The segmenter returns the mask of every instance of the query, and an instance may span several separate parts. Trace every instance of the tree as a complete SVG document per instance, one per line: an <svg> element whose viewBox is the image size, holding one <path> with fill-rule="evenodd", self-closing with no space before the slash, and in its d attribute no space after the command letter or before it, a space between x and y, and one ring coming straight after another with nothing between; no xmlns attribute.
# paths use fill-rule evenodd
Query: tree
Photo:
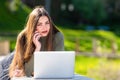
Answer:
<svg viewBox="0 0 120 80"><path fill-rule="evenodd" d="M79 12L82 19L87 21L87 23L99 25L103 20L107 18L107 11L106 13L104 2L105 4L104 0L72 0L73 3L75 7Z"/></svg>
<svg viewBox="0 0 120 80"><path fill-rule="evenodd" d="M0 31L7 31L14 30L12 31L16 30L20 30L24 27L25 21L28 15L28 13L32 10L30 8L22 3L21 0L15 0L7 1L9 0L5 1L7 0L1 0L0 5Z"/></svg>

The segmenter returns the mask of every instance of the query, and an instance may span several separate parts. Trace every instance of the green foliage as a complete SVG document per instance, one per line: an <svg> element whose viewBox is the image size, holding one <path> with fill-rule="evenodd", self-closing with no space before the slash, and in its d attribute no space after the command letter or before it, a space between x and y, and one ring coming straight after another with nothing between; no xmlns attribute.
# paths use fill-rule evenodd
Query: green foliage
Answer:
<svg viewBox="0 0 120 80"><path fill-rule="evenodd" d="M0 41L1 39L6 40L10 40L10 51L13 51L15 47L16 37L16 36L19 31L19 30L23 29L23 28L25 24L26 19L28 15L31 10L30 8L22 3L21 0L9 0L11 1L7 0L8 1L4 0L1 0L0 3L0 35L1 33L0 37ZM12 37L11 35L12 33Z"/></svg>
<svg viewBox="0 0 120 80"><path fill-rule="evenodd" d="M103 5L104 0L72 0L73 3L76 9L79 11L80 15L81 16L89 22L91 22L98 25L99 24L105 19L107 18L107 12L106 12L104 4Z"/></svg>
<svg viewBox="0 0 120 80"><path fill-rule="evenodd" d="M14 51L15 50L16 40L12 41L10 41L10 52Z"/></svg>
<svg viewBox="0 0 120 80"><path fill-rule="evenodd" d="M3 31L9 31L9 29L14 30L12 31L16 30L20 30L23 29L25 22L26 18L28 14L31 10L31 9L26 6L19 0L13 0L9 2L5 0L2 0L0 3L0 29L1 33Z"/></svg>

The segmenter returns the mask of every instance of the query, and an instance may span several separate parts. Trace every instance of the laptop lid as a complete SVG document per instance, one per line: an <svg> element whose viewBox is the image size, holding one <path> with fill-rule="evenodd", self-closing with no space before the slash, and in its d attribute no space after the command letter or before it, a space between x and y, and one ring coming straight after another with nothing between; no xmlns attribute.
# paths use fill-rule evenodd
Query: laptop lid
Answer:
<svg viewBox="0 0 120 80"><path fill-rule="evenodd" d="M73 51L42 51L38 52L35 52L34 55L34 78L42 78L40 79L44 78L48 78L50 79L53 78L51 79L57 78L55 79L59 78L57 79L64 78L62 79L69 78L73 78L74 74L74 70L75 58L75 52Z"/></svg>

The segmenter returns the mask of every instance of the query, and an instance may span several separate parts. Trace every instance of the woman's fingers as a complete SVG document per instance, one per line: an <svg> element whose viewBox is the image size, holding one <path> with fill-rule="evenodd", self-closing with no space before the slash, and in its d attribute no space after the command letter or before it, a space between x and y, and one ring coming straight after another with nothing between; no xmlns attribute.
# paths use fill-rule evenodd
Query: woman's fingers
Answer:
<svg viewBox="0 0 120 80"><path fill-rule="evenodd" d="M39 40L41 36L40 33L36 32L35 33L33 37L34 40Z"/></svg>
<svg viewBox="0 0 120 80"><path fill-rule="evenodd" d="M41 44L39 40L41 37L40 33L37 31L36 31L33 36L33 43L34 43L36 47L36 51L37 49L39 51L41 48Z"/></svg>

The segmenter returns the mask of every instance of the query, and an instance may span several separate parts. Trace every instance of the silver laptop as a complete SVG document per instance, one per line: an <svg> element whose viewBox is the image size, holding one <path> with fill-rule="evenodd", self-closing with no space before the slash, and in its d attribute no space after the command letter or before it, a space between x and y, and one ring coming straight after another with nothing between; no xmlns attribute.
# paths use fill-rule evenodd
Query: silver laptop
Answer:
<svg viewBox="0 0 120 80"><path fill-rule="evenodd" d="M73 51L41 51L43 52L39 51L41 52L35 52L34 55L34 78L39 79L69 79L74 77L74 73L75 57L75 52Z"/></svg>

